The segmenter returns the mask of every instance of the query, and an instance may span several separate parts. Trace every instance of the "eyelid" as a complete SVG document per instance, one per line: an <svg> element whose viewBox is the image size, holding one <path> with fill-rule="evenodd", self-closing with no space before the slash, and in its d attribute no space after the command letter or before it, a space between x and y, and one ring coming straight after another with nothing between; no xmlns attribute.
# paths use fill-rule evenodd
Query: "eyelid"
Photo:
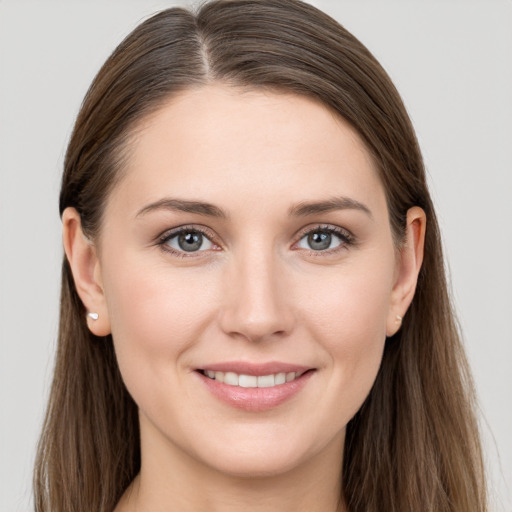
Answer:
<svg viewBox="0 0 512 512"><path fill-rule="evenodd" d="M339 247L332 249L328 249L323 251L319 251L295 248L295 250L304 250L315 255L332 254L340 250L346 249L347 247L356 245L357 241L355 236L347 229L339 226L328 224L317 224L313 225L310 225L303 228L297 233L296 240L293 244L292 249L306 236L313 232L320 231L328 232L340 238L342 242Z"/></svg>
<svg viewBox="0 0 512 512"><path fill-rule="evenodd" d="M200 251L195 251L188 253L185 251L178 251L167 245L168 241L183 232L188 232L193 231L201 234L207 238L215 247L221 248L220 244L216 240L218 238L214 232L205 226L191 224L187 224L166 230L156 237L155 242L160 248L168 253L182 257L199 257L210 250L220 250L218 249L212 249Z"/></svg>
<svg viewBox="0 0 512 512"><path fill-rule="evenodd" d="M300 229L297 233L296 237L299 239L308 234L312 232L319 231L326 231L334 233L344 237L348 239L355 239L354 235L347 229L340 226L335 225L331 224L320 223L318 224L312 224Z"/></svg>

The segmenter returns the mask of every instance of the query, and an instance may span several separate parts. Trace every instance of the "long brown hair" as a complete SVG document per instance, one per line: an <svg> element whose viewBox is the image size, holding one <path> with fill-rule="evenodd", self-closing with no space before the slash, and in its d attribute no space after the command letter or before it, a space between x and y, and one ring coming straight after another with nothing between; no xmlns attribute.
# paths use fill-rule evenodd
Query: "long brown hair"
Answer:
<svg viewBox="0 0 512 512"><path fill-rule="evenodd" d="M350 123L358 131L377 164L386 193L391 225L397 244L402 240L406 210L417 204L427 214L425 256L415 296L399 332L387 340L381 368L371 392L347 428L342 480L344 499L350 512L462 512L487 510L480 445L474 413L473 390L448 294L438 226L426 183L423 162L412 125L394 85L370 52L352 35L324 13L298 0L223 0L206 3L195 14L179 7L162 11L138 26L117 48L98 73L85 98L66 153L59 208L76 207L86 234L93 240L99 233L105 201L122 174L123 161L129 154L130 136L138 122L179 91L217 81L239 87L280 90L316 98ZM97 339L87 328L84 308L77 294L68 262L63 260L59 342L53 383L35 469L35 507L38 512L111 511L141 467L137 408L121 380L110 336Z"/></svg>

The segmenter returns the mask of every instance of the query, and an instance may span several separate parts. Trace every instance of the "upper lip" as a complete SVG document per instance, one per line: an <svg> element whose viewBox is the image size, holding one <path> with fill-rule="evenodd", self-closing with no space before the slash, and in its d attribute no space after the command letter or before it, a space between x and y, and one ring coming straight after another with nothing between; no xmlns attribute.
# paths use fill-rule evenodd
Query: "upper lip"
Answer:
<svg viewBox="0 0 512 512"><path fill-rule="evenodd" d="M224 362L208 364L196 369L198 370L209 371L231 372L245 375L260 376L281 373L287 373L291 372L302 373L313 368L310 367L291 363L277 362L252 363L240 361L232 361L230 362Z"/></svg>

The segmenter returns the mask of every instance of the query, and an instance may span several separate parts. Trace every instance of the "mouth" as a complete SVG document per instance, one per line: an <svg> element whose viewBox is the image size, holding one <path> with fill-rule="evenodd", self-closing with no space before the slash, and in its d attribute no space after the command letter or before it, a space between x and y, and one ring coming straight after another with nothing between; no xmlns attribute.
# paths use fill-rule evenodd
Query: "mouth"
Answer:
<svg viewBox="0 0 512 512"><path fill-rule="evenodd" d="M270 388L282 385L294 381L299 378L305 373L314 370L310 369L303 371L280 372L263 375L254 375L240 374L233 372L229 372L209 370L197 370L203 375L218 382L231 386L246 388Z"/></svg>
<svg viewBox="0 0 512 512"><path fill-rule="evenodd" d="M215 398L232 407L250 412L260 412L273 409L297 396L316 373L316 369L295 365L270 363L257 365L244 363L224 363L196 369L194 373L198 376L200 380Z"/></svg>

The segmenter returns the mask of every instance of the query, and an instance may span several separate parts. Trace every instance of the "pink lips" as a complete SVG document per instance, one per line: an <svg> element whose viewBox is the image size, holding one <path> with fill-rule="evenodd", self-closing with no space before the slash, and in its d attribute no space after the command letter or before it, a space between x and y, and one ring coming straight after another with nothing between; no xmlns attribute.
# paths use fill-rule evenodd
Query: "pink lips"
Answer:
<svg viewBox="0 0 512 512"><path fill-rule="evenodd" d="M253 412L265 411L276 407L290 399L301 391L314 373L310 367L276 362L255 364L243 362L227 362L206 365L195 373L214 396L223 402L235 408ZM291 381L271 387L251 388L229 385L206 376L203 372L207 370L217 372L233 372L240 375L260 376L274 374L295 372L303 374Z"/></svg>

